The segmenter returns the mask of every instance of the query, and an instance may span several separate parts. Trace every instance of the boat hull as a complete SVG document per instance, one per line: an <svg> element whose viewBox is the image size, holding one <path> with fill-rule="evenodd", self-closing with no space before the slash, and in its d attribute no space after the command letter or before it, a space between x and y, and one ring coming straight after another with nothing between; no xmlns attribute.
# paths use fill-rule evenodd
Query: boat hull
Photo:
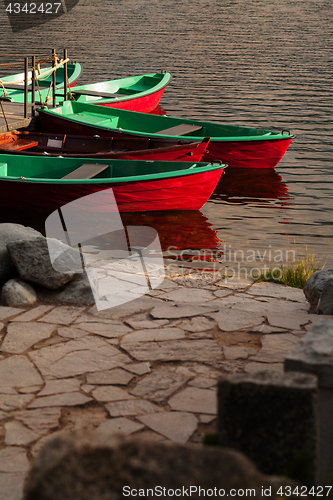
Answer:
<svg viewBox="0 0 333 500"><path fill-rule="evenodd" d="M285 134L269 135L261 140L259 135L253 139L249 139L245 136L237 140L233 138L215 136L208 131L207 135L210 135L210 143L208 149L201 160L211 162L220 161L232 168L274 168L279 162L284 155L292 141L293 137L290 133ZM109 128L84 122L84 120L76 121L66 117L66 116L41 110L40 114L43 130L56 133L63 133L94 136L96 133L102 137L116 136L129 137L138 137L166 139L184 139L199 140L203 138L198 135L190 134L179 136L163 135L151 132L133 130L119 130L119 128ZM152 121L161 118L147 115L148 119L142 114L143 119ZM168 117L164 118L162 118L167 124ZM189 120L181 120L185 123Z"/></svg>
<svg viewBox="0 0 333 500"><path fill-rule="evenodd" d="M144 112L148 113L154 110L158 105L166 87L166 85L164 88L147 96L145 96L133 99L130 99L118 102L114 101L106 102L97 104L101 106L111 107L112 108L128 110L129 111Z"/></svg>
<svg viewBox="0 0 333 500"><path fill-rule="evenodd" d="M0 154L9 154L35 156L45 155L81 158L110 159L122 159L160 161L193 161L200 162L209 144L209 137L197 142L169 140L169 142L140 138L104 138L49 134L32 132L15 132L0 134Z"/></svg>
<svg viewBox="0 0 333 500"><path fill-rule="evenodd" d="M169 210L199 210L206 202L214 190L223 172L223 168L212 171L190 175L161 179L127 182L126 184L104 182L92 184L65 184L56 182L49 184L34 182L27 182L22 179L14 180L0 178L0 198L2 207L28 209L44 212L55 210L68 203L82 197L98 192L102 192L112 187L117 206L109 204L110 197L106 194L104 204L99 196L99 204L95 210L99 212L113 212L117 211L124 212L160 211Z"/></svg>

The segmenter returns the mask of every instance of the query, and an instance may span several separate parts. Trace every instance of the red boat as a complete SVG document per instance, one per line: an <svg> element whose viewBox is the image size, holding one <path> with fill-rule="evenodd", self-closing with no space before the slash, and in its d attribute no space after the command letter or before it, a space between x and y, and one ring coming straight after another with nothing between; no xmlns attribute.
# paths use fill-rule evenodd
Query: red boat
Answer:
<svg viewBox="0 0 333 500"><path fill-rule="evenodd" d="M12 207L25 209L26 208L44 211L54 210L75 200L97 192L101 192L97 203L90 206L88 211L105 212L126 212L170 210L197 210L201 208L213 192L222 174L224 165L211 163L119 160L100 159L97 164L95 159L69 158L45 156L25 156L0 154L0 201L2 209ZM113 196L109 197L112 190Z"/></svg>
<svg viewBox="0 0 333 500"><path fill-rule="evenodd" d="M102 138L98 136L90 137L32 132L24 131L15 131L0 134L0 153L35 156L46 154L52 156L75 157L103 159L126 159L176 161L200 161L208 146L210 139L206 138L201 141L193 142L189 140L175 140L171 139L167 142L159 139L131 138L114 137Z"/></svg>
<svg viewBox="0 0 333 500"><path fill-rule="evenodd" d="M90 135L98 134L104 137L116 135L126 137L138 137L168 139L179 139L184 138L198 141L208 136L211 138L208 151L203 155L203 160L209 162L219 160L228 165L229 168L274 168L286 152L294 136L287 129L280 132L269 130L245 127L233 125L149 114L145 113L139 113L118 109L113 109L76 102L65 101L61 106L51 109L40 109L39 113L44 131Z"/></svg>
<svg viewBox="0 0 333 500"><path fill-rule="evenodd" d="M149 113L157 107L165 89L172 79L171 74L167 72L161 72L112 80L77 86L71 89L70 97L78 102L96 104L102 106L127 110L132 111Z"/></svg>

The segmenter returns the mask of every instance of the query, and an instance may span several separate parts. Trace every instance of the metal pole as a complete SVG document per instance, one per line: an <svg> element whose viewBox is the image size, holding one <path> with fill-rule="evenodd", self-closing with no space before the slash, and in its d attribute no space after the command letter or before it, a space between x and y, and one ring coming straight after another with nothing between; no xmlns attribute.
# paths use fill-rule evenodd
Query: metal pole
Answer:
<svg viewBox="0 0 333 500"><path fill-rule="evenodd" d="M35 116L35 56L32 56L31 60L32 68L32 90L31 105L32 103L31 111L31 115L34 116Z"/></svg>
<svg viewBox="0 0 333 500"><path fill-rule="evenodd" d="M64 66L64 101L68 100L67 99L67 63L65 63ZM67 58L67 49L64 49L64 60L68 59Z"/></svg>
<svg viewBox="0 0 333 500"><path fill-rule="evenodd" d="M28 57L25 57L24 64L24 72L25 76L24 89L24 118L27 118L28 116Z"/></svg>
<svg viewBox="0 0 333 500"><path fill-rule="evenodd" d="M56 71L53 71L52 76L53 97L53 107L56 107ZM52 64L52 68L56 67L55 66L55 49L52 49L52 58L53 56Z"/></svg>

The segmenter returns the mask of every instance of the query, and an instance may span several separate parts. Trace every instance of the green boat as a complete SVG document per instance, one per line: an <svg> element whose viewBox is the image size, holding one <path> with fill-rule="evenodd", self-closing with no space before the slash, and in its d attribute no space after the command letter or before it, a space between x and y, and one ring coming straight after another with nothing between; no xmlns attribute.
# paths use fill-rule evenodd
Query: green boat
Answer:
<svg viewBox="0 0 333 500"><path fill-rule="evenodd" d="M97 211L115 211L126 212L170 210L199 210L213 192L222 174L224 165L196 162L140 161L132 160L96 159L43 156L25 156L0 154L0 202L2 209L19 208L40 211L51 211L78 199L94 193L112 190L117 205L110 206L107 192L100 206L96 207Z"/></svg>
<svg viewBox="0 0 333 500"><path fill-rule="evenodd" d="M294 137L288 130L283 132L224 124L142 113L110 108L83 103L66 101L56 108L38 110L44 132L63 133L92 136L96 134L104 137L118 135L127 137L164 138L201 140L205 137L211 137L209 147L202 159L211 162L218 160L228 165L229 168L274 168L283 156Z"/></svg>

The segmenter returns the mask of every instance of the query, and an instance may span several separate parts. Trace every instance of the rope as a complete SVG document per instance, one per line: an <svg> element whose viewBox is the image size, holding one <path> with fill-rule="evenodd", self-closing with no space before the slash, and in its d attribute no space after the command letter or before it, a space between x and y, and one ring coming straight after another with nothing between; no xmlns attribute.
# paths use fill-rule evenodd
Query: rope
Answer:
<svg viewBox="0 0 333 500"><path fill-rule="evenodd" d="M0 84L3 89L3 95L6 97L8 97L8 93L7 90L6 90L4 85L1 79L0 80Z"/></svg>
<svg viewBox="0 0 333 500"><path fill-rule="evenodd" d="M41 71L37 79L38 80L43 81L45 80L55 71L61 66L66 63L71 59L66 58L68 59L63 60L62 58L59 62L56 62L54 67L50 69L45 69L43 73ZM17 84L26 82L24 78L23 80L17 80L9 82L8 81L2 82L8 85ZM30 83L32 78L28 78L28 83ZM34 67L30 69L34 70ZM45 78L41 78L44 77L45 75Z"/></svg>

